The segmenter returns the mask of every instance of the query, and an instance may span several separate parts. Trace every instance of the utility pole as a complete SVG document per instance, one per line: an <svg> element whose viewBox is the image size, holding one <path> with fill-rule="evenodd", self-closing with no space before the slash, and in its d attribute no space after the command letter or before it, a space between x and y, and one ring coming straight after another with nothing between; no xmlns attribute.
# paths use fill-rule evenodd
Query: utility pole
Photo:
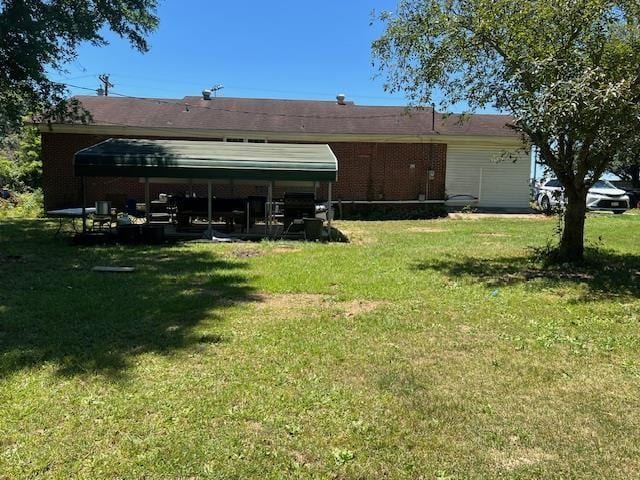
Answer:
<svg viewBox="0 0 640 480"><path fill-rule="evenodd" d="M98 76L99 81L102 82L103 86L98 89L98 92L103 92L103 96L108 96L109 92L109 88L114 86L109 80L109 75L107 74L102 74Z"/></svg>
<svg viewBox="0 0 640 480"><path fill-rule="evenodd" d="M214 85L211 90L213 93L215 98L216 96L217 98L217 93L224 88L223 84L216 84L218 85Z"/></svg>

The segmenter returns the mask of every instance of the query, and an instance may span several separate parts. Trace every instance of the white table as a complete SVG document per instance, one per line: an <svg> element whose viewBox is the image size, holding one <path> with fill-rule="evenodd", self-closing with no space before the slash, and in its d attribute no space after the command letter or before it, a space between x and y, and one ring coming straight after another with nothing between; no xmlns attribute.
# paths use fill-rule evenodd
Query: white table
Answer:
<svg viewBox="0 0 640 480"><path fill-rule="evenodd" d="M70 208L64 209L50 210L46 212L46 216L52 218L57 218L59 221L59 226L56 232L56 236L60 233L64 221L67 220L71 222L71 225L74 231L77 231L75 224L76 219L82 218L83 210L80 206L80 208ZM88 207L84 209L86 215L95 214L97 209L94 207Z"/></svg>

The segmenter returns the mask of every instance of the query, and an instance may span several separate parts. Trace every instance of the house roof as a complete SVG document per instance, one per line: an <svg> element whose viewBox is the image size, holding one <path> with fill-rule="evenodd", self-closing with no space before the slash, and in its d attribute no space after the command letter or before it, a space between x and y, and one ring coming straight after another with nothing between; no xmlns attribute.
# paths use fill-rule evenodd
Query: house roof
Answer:
<svg viewBox="0 0 640 480"><path fill-rule="evenodd" d="M337 177L337 159L328 145L309 144L244 143L211 141L166 140L110 139L75 153L74 168L77 176L116 176L170 178L195 178L218 179L318 181L335 181Z"/></svg>
<svg viewBox="0 0 640 480"><path fill-rule="evenodd" d="M198 130L322 134L411 135L456 135L513 137L518 135L505 125L511 122L511 116L474 114L461 121L461 115L445 115L435 112L435 132L432 128L432 108L410 109L400 106L361 106L350 103L341 106L334 101L287 100L219 97L205 100L200 97L185 97L181 99L164 99L121 97L78 96L76 97L91 114L93 125L104 125L151 128L194 129Z"/></svg>

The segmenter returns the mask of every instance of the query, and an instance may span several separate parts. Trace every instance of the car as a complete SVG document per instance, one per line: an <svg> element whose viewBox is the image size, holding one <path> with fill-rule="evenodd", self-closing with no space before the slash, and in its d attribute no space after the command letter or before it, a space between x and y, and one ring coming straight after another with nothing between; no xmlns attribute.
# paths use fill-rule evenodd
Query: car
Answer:
<svg viewBox="0 0 640 480"><path fill-rule="evenodd" d="M595 182L593 186L588 190L586 201L587 209L593 211L611 211L616 214L622 214L630 208L630 198L626 192L616 187L608 181L602 179ZM536 203L543 212L551 212L562 204L567 203L563 192L564 188L558 179L553 178L542 182L538 187L536 195Z"/></svg>

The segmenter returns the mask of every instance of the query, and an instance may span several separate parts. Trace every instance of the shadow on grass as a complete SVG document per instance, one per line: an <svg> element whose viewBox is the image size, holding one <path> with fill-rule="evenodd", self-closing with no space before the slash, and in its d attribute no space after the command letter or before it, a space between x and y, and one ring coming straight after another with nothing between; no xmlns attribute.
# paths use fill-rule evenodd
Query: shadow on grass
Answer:
<svg viewBox="0 0 640 480"><path fill-rule="evenodd" d="M246 272L247 264L233 259L221 258L209 249L181 247L110 247L82 248L69 246L64 239L56 239L45 223L36 221L14 221L0 225L0 378L20 370L51 364L60 375L97 373L116 378L123 376L136 356L148 352L167 354L199 344L221 343L225 340L217 330L227 310L236 304L256 300ZM97 265L135 266L137 270L131 274L92 273L91 268ZM204 328L194 329L206 319Z"/></svg>
<svg viewBox="0 0 640 480"><path fill-rule="evenodd" d="M444 258L415 261L410 267L417 271L431 270L441 272L452 278L469 278L482 283L489 288L503 287L535 280L540 281L550 286L558 286L574 284L585 284L588 292L580 297L577 301L585 302L608 298L638 298L640 294L640 256L629 254L625 255L609 251L592 250L587 253L585 263L577 266L564 265L544 267L530 257L523 256L486 258L468 257Z"/></svg>

